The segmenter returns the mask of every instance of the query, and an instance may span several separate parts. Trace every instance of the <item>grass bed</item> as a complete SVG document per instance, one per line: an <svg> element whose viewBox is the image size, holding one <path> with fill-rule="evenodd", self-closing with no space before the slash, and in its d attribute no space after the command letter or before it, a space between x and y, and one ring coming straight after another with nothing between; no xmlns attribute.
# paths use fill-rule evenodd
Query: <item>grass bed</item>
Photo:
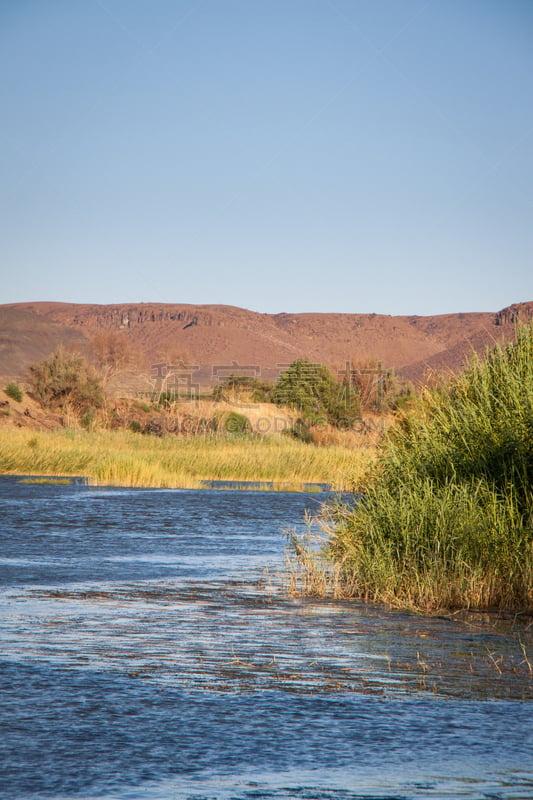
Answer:
<svg viewBox="0 0 533 800"><path fill-rule="evenodd" d="M3 430L0 445L0 473L9 474L60 476L87 476L89 483L122 486L164 488L197 488L207 480L264 481L273 483L273 488L297 487L305 483L329 483L337 490L350 490L361 478L372 459L372 448L357 450L339 446L318 447L301 443L288 437L194 437L188 438L143 436L127 431L95 431L67 430L33 433L19 429Z"/></svg>

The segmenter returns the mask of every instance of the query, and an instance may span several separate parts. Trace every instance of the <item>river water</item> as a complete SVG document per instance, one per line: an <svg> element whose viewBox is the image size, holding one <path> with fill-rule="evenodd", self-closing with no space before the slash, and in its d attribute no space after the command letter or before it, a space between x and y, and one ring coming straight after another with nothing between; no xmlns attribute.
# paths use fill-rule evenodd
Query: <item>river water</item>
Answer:
<svg viewBox="0 0 533 800"><path fill-rule="evenodd" d="M354 603L288 597L282 586L287 529L304 530L304 512L316 513L324 495L234 491L177 491L109 489L76 485L36 485L0 477L1 669L0 797L9 798L145 800L406 800L418 798L533 799L533 627L527 619L497 619L484 615L425 617Z"/></svg>

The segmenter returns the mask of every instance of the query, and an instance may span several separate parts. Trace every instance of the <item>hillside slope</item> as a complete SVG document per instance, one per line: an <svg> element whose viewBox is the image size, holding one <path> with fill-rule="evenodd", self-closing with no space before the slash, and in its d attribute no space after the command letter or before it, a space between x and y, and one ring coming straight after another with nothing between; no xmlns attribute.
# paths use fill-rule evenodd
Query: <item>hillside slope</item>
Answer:
<svg viewBox="0 0 533 800"><path fill-rule="evenodd" d="M409 380L422 381L429 369L441 372L460 369L472 349L482 352L487 346L512 336L516 319L533 319L533 302L514 305L497 312L451 314L435 316L392 316L373 314L302 313L263 314L231 306L145 303L105 305L36 302L0 305L0 376L22 377L30 364L47 356L60 343L80 349L95 359L107 344L123 350L123 385L135 390L135 376L144 374L144 387L153 365L183 363L196 366L202 385L213 384L223 374L242 372L266 379L275 378L281 367L299 357L327 364L341 370L349 360L357 365L375 358Z"/></svg>

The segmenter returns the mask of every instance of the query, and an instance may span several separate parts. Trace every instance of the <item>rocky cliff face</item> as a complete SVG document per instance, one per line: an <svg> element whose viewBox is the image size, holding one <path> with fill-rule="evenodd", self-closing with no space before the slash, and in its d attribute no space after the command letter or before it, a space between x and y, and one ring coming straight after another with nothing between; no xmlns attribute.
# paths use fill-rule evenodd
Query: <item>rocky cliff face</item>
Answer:
<svg viewBox="0 0 533 800"><path fill-rule="evenodd" d="M496 326L514 324L520 322L526 323L533 318L533 302L514 304L499 311L495 316L495 322Z"/></svg>
<svg viewBox="0 0 533 800"><path fill-rule="evenodd" d="M125 305L115 306L81 306L77 308L68 304L45 304L45 308L37 304L32 304L31 308L37 313L45 314L61 321L74 327L81 327L92 330L123 330L135 327L157 323L162 324L177 324L185 327L198 324L198 314L192 310L165 307ZM203 325L212 325L212 319L209 314L202 314L202 321Z"/></svg>

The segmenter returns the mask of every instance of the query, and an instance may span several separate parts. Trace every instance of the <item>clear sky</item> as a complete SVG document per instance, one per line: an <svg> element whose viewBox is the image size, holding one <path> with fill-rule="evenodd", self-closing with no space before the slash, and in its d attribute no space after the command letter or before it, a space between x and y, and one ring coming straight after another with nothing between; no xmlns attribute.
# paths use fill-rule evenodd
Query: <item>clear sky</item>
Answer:
<svg viewBox="0 0 533 800"><path fill-rule="evenodd" d="M417 314L497 310L513 302L533 300L533 0L0 0L0 172L0 303L21 301L223 303L268 313L312 311Z"/></svg>

